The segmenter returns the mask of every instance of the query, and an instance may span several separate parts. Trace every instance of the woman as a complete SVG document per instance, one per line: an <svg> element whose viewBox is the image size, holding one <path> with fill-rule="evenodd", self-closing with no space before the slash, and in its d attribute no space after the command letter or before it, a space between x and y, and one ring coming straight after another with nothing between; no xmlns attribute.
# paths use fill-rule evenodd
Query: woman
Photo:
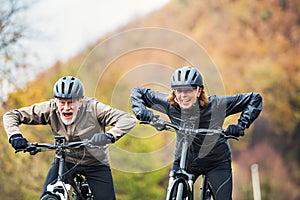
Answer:
<svg viewBox="0 0 300 200"><path fill-rule="evenodd" d="M170 94L163 93L140 87L135 87L131 93L131 97L132 109L137 118L142 121L150 121L153 117L153 112L146 107L148 107L168 115L171 122L186 128L191 128L196 129L200 128L219 129L223 126L226 117L237 113L241 113L237 123L229 125L226 130L227 135L239 136L244 135L244 130L250 126L253 121L257 118L262 109L262 98L259 94L255 93L238 94L230 96L208 96L205 92L202 74L195 67L186 66L176 70L171 77L171 86L172 90ZM205 174L212 189L215 199L232 199L232 180L231 157L231 151L228 143L226 139L219 139L215 142L207 141L203 136L195 135L190 145L188 172L195 175L195 181L201 174ZM173 170L179 169L180 149L182 138L181 134L177 131L175 157L173 165Z"/></svg>

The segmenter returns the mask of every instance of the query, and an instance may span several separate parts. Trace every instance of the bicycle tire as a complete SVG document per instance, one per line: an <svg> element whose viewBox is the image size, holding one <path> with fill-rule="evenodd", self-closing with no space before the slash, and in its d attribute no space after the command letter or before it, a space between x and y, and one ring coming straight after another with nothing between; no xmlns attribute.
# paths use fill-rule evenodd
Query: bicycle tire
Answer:
<svg viewBox="0 0 300 200"><path fill-rule="evenodd" d="M60 200L62 199L58 196L54 194L48 194L44 195L41 199L42 200Z"/></svg>
<svg viewBox="0 0 300 200"><path fill-rule="evenodd" d="M201 194L201 198L199 199L204 200L214 200L214 197L213 197L211 189L208 184L206 176L203 176L203 180L201 190L202 190Z"/></svg>
<svg viewBox="0 0 300 200"><path fill-rule="evenodd" d="M184 195L184 191L182 190L184 190L184 186L183 183L179 183L177 187L176 198L176 200L183 200L184 196L182 195Z"/></svg>
<svg viewBox="0 0 300 200"><path fill-rule="evenodd" d="M171 193L167 194L167 200L193 200L193 196L192 191L189 191L188 186L188 185L183 182L179 182L175 184L174 184L173 188L169 191Z"/></svg>
<svg viewBox="0 0 300 200"><path fill-rule="evenodd" d="M214 200L214 198L213 197L209 191L205 191L205 193L204 200Z"/></svg>

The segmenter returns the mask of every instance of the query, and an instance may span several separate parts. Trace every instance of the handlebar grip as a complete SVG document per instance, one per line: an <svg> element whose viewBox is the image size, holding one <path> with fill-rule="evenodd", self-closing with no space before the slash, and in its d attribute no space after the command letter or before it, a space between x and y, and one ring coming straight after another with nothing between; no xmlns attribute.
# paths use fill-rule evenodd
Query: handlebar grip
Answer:
<svg viewBox="0 0 300 200"><path fill-rule="evenodd" d="M23 151L24 153L27 152L31 145L31 143L27 142L27 147L23 149L16 149L15 152L16 153Z"/></svg>
<svg viewBox="0 0 300 200"><path fill-rule="evenodd" d="M35 149L34 149L30 151L29 150L30 155L34 155L40 152L41 152L41 148L37 148Z"/></svg>

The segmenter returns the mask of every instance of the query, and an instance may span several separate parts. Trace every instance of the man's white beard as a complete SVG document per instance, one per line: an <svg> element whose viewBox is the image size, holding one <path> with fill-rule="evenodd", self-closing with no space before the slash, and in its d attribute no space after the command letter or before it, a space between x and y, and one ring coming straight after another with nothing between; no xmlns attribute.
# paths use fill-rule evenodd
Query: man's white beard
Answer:
<svg viewBox="0 0 300 200"><path fill-rule="evenodd" d="M72 119L67 121L68 120L64 120L62 114L59 115L61 115L61 119L64 124L66 125L70 125L74 122L76 118L77 114L76 115L76 116L73 116Z"/></svg>
<svg viewBox="0 0 300 200"><path fill-rule="evenodd" d="M75 122L76 118L77 120L77 115L79 111L79 107L77 110L73 112L73 116L71 120L65 120L63 117L63 115L60 111L59 114L60 112L60 117L62 121L65 125L70 125Z"/></svg>

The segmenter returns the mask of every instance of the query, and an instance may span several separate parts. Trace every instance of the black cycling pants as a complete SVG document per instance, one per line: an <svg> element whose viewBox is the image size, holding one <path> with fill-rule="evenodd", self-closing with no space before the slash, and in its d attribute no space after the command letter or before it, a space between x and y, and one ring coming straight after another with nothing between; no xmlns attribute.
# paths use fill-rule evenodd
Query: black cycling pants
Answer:
<svg viewBox="0 0 300 200"><path fill-rule="evenodd" d="M216 169L216 170L211 171L206 175L208 180L209 185L210 185L216 200L231 200L232 198L232 174L231 170L220 170Z"/></svg>
<svg viewBox="0 0 300 200"><path fill-rule="evenodd" d="M79 165L74 168L74 164L70 163L66 163L65 171L69 171L67 174L68 177L74 177L77 173L84 175L87 179L88 183L93 194L95 200L114 200L116 199L115 194L112 175L109 167L105 165L97 166L85 166ZM46 179L44 185L42 193L44 195L47 190L47 185L51 183L54 183L57 179L58 165L58 161L59 160L55 159L49 171Z"/></svg>
<svg viewBox="0 0 300 200"><path fill-rule="evenodd" d="M208 171L204 172L206 176L213 193L216 200L232 200L232 175L231 164L228 160L228 162L223 163L213 168ZM200 175L203 174L202 170L200 171L194 168L194 170L192 167L193 174L195 174L196 178Z"/></svg>

